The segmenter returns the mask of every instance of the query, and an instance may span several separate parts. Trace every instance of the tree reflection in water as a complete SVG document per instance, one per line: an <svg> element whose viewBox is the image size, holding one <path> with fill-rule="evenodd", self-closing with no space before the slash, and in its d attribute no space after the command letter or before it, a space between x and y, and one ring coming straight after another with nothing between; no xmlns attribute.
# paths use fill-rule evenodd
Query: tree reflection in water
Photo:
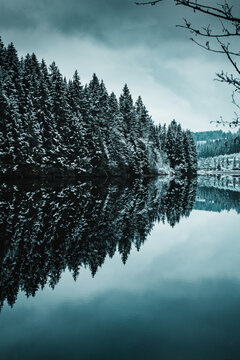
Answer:
<svg viewBox="0 0 240 360"><path fill-rule="evenodd" d="M0 224L0 307L6 299L9 305L13 306L20 290L25 292L27 296L34 296L39 288L43 288L47 283L53 288L59 281L63 271L68 268L72 273L75 280L78 275L81 267L89 267L93 277L104 262L107 255L112 257L118 249L125 264L133 245L139 250L153 227L156 221L168 222L172 226L179 222L182 216L189 216L194 205L197 179L185 179L170 181L160 179L151 181L139 180L127 186L110 184L99 185L88 182L82 184L55 186L34 184L30 185L19 184L15 185L3 184L0 188L0 209L1 213Z"/></svg>
<svg viewBox="0 0 240 360"><path fill-rule="evenodd" d="M230 211L231 210L235 210L239 215L240 211L240 176L229 176L231 175L223 176L198 176L198 183L196 199L194 209L215 212L220 212L224 210Z"/></svg>

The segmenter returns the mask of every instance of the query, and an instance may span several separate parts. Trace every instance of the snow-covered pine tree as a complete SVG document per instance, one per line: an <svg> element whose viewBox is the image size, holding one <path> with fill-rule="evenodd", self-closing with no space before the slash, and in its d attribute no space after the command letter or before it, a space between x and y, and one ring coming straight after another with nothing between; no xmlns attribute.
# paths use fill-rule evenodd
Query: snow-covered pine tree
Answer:
<svg viewBox="0 0 240 360"><path fill-rule="evenodd" d="M135 104L136 118L137 127L136 132L136 136L138 152L138 160L140 168L143 174L147 174L150 172L149 161L148 162L149 156L148 147L150 144L149 145L150 126L149 116L145 106L144 105L141 97L139 96Z"/></svg>
<svg viewBox="0 0 240 360"><path fill-rule="evenodd" d="M176 163L177 142L177 124L175 120L173 120L168 127L166 138L166 143L165 147L166 151L170 164L171 168L175 169Z"/></svg>
<svg viewBox="0 0 240 360"><path fill-rule="evenodd" d="M196 173L197 169L197 155L196 146L190 130L186 130L183 134L184 141L185 159L186 157L187 167L187 172L190 173Z"/></svg>
<svg viewBox="0 0 240 360"><path fill-rule="evenodd" d="M7 135L8 129L9 113L8 104L6 96L4 92L3 83L3 75L1 69L0 70L0 165L4 170L4 165L8 165L7 164L9 160L8 157L9 143Z"/></svg>
<svg viewBox="0 0 240 360"><path fill-rule="evenodd" d="M53 166L56 162L58 154L58 144L60 140L58 132L54 115L52 111L51 86L50 76L48 72L47 66L44 60L41 61L40 68L39 89L38 112L38 119L40 126L44 155L42 159L42 165L47 165L48 167Z"/></svg>
<svg viewBox="0 0 240 360"><path fill-rule="evenodd" d="M108 104L106 116L106 119L108 127L108 134L106 140L109 155L108 168L109 172L117 175L121 174L125 177L127 173L128 165L129 167L128 158L128 151L127 140L124 135L124 131L123 118L121 113L119 107L118 101L116 95L112 92L108 99Z"/></svg>
<svg viewBox="0 0 240 360"><path fill-rule="evenodd" d="M99 79L94 72L92 79L88 85L88 89L89 109L87 119L87 146L90 162L91 169L91 173L99 175L103 175L106 170L105 168L107 161L106 155L103 144L101 136L101 126L103 122L102 111L100 101L100 92L101 92Z"/></svg>
<svg viewBox="0 0 240 360"><path fill-rule="evenodd" d="M84 169L86 165L85 160L87 157L87 150L85 145L86 133L87 129L86 124L83 119L81 111L83 106L83 101L84 97L83 88L80 81L80 78L77 71L75 71L73 78L68 84L67 91L67 100L70 107L71 114L72 118L71 125L71 137L70 142L72 149L73 159L71 159L72 165L77 170Z"/></svg>
<svg viewBox="0 0 240 360"><path fill-rule="evenodd" d="M30 55L28 54L25 58L23 62L22 75L22 82L23 96L21 96L21 113L23 125L23 134L25 142L25 148L23 151L25 155L25 162L29 164L36 165L40 165L45 154L45 150L43 146L43 141L40 120L39 104L40 100L40 83L41 73L40 66L36 57L35 54Z"/></svg>
<svg viewBox="0 0 240 360"><path fill-rule="evenodd" d="M186 172L187 163L186 165L187 160L185 156L184 145L184 138L182 129L180 124L177 125L176 141L176 145L175 162L175 168L176 170L180 170L182 172Z"/></svg>
<svg viewBox="0 0 240 360"><path fill-rule="evenodd" d="M74 156L70 145L68 149L70 136L70 132L71 114L70 109L68 105L67 98L67 93L66 84L58 68L54 61L50 66L50 83L51 85L50 92L52 108L52 111L56 124L54 139L57 139L57 143L55 145L55 152L57 156L56 162L58 166L62 166L66 167L71 165L71 161Z"/></svg>
<svg viewBox="0 0 240 360"><path fill-rule="evenodd" d="M120 96L119 101L120 111L122 116L123 122L123 134L126 140L127 148L127 155L128 169L130 176L136 175L140 175L142 173L137 152L138 145L137 147L137 119L136 114L133 103L133 100L127 84L125 84L121 95Z"/></svg>
<svg viewBox="0 0 240 360"><path fill-rule="evenodd" d="M23 129L21 116L20 109L20 94L22 93L21 74L20 62L18 58L17 51L12 43L6 48L5 69L2 73L3 74L2 81L2 90L6 103L5 113L6 135L6 147L5 152L7 155L6 162L11 166L15 165L22 164L23 160L23 149L25 144L23 136Z"/></svg>

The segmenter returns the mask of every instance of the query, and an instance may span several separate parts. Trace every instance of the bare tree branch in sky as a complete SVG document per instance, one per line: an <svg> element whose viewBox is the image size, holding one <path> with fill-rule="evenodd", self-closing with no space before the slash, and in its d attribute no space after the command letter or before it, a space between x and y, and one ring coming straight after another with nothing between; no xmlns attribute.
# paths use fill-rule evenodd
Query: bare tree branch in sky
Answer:
<svg viewBox="0 0 240 360"><path fill-rule="evenodd" d="M240 18L234 12L234 8L228 0L226 0L221 4L215 1L215 5L208 5L207 2L196 0L172 0L176 6L181 6L192 9L194 13L199 13L205 16L206 20L210 20L210 24L204 26L200 26L193 24L185 18L182 20L184 21L182 25L176 25L176 26L187 30L192 34L191 41L208 51L220 54L224 54L227 58L233 69L233 74L229 75L225 72L217 73L217 80L227 84L233 86L232 103L240 110L240 66L237 61L240 56L239 44L235 39L240 37ZM235 111L235 115L232 121L225 121L221 120L220 122L225 124L227 123L231 126L240 126L240 117ZM136 2L136 5L155 5L165 0L156 0L158 1ZM219 24L214 21L215 18L219 20Z"/></svg>

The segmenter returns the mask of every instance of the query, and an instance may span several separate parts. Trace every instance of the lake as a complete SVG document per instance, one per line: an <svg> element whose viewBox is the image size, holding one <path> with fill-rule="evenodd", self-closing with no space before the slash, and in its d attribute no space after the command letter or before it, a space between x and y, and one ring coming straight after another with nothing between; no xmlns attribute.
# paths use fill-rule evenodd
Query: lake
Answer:
<svg viewBox="0 0 240 360"><path fill-rule="evenodd" d="M160 178L156 180L137 180L129 184L95 183L62 184L38 183L5 183L0 186L0 305L0 360L77 359L118 360L122 359L159 360L240 360L240 347L239 342L240 322L240 182L238 177L214 177L210 176L191 179L178 179Z"/></svg>

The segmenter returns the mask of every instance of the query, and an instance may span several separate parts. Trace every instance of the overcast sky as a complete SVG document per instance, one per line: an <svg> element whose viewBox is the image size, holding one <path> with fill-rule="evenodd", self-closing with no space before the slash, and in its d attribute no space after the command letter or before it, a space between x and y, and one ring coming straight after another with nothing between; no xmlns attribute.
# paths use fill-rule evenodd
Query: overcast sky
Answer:
<svg viewBox="0 0 240 360"><path fill-rule="evenodd" d="M225 58L220 55L211 54L196 46L189 40L190 34L181 29L177 29L174 25L181 23L183 17L191 17L193 13L172 4L172 0L165 0L157 6L136 6L132 0L0 0L0 33L6 46L10 41L14 43L20 56L24 56L28 52L35 52L39 59L44 58L49 65L54 60L66 78L72 77L74 70L78 70L83 84L89 81L94 71L105 83L108 90L120 94L125 83L127 83L135 100L140 94L155 123L170 122L174 117L184 127L193 130L204 130L215 129L215 125L209 122L213 120L217 120L222 116L227 120L231 120L235 109L231 103L231 88L214 81L215 73L223 69L232 71ZM203 20L196 15L195 23Z"/></svg>

